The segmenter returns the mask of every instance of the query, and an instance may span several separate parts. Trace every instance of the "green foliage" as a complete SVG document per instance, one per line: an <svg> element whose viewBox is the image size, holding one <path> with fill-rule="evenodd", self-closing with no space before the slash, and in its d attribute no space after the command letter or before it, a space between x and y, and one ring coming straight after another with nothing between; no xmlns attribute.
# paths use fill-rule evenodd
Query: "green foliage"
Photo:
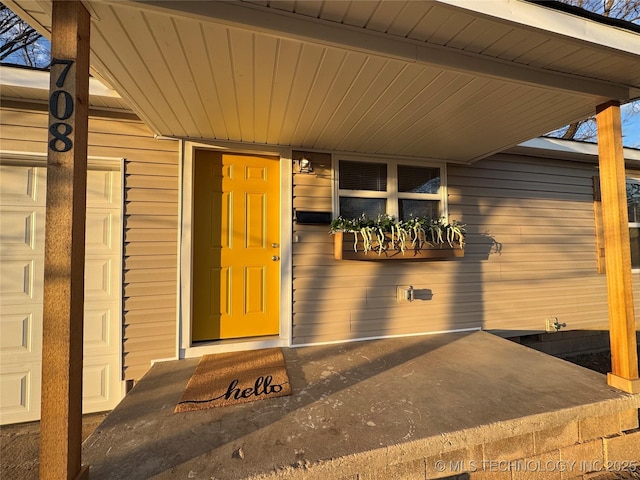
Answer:
<svg viewBox="0 0 640 480"><path fill-rule="evenodd" d="M331 222L330 233L341 232L354 232L354 250L357 251L357 244L360 237L363 241L365 253L372 250L380 254L386 250L399 249L404 255L405 249L422 249L447 244L451 247L464 248L464 237L465 231L464 226L455 220L449 222L443 217L437 220L420 217L413 217L403 221L398 221L392 216L386 215L380 215L374 220L370 219L364 214L357 218L347 219L340 216Z"/></svg>

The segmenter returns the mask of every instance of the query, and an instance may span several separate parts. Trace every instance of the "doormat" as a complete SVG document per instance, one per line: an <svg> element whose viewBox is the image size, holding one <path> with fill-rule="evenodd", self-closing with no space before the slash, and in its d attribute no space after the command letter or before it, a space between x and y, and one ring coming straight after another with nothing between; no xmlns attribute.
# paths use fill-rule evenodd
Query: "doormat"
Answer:
<svg viewBox="0 0 640 480"><path fill-rule="evenodd" d="M264 399L290 395L291 389L285 366L283 353L280 348L267 349L207 355L202 357L187 385L180 401L174 409L174 413L198 410L250 402Z"/></svg>

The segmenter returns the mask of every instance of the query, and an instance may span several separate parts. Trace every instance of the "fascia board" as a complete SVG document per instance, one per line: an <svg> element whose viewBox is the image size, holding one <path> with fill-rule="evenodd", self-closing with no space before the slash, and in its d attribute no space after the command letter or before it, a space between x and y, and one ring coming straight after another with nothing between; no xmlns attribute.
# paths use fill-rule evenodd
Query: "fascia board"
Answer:
<svg viewBox="0 0 640 480"><path fill-rule="evenodd" d="M559 35L594 45L617 50L635 55L640 55L640 35L634 32L603 24L568 13L550 9L538 4L534 4L518 0L493 0L489 1L467 0L435 0L441 3L460 9L481 14L498 19L510 24L516 23L534 29Z"/></svg>

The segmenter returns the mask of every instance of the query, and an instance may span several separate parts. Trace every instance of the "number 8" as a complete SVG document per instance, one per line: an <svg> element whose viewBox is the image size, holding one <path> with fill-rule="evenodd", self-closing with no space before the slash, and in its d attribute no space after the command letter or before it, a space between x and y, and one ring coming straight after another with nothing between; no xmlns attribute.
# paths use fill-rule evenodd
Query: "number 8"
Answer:
<svg viewBox="0 0 640 480"><path fill-rule="evenodd" d="M49 128L49 132L54 138L51 139L49 143L49 148L54 151L59 152L66 152L72 149L73 143L71 139L67 137L72 131L71 125L62 122L52 123ZM64 126L64 131L59 133L58 128L59 126ZM63 148L58 148L58 142L63 142Z"/></svg>

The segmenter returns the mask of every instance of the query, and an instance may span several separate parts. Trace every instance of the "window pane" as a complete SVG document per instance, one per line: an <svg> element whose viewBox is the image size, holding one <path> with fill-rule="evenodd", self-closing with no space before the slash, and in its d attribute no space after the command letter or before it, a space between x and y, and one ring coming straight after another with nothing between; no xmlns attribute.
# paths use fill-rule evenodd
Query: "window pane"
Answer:
<svg viewBox="0 0 640 480"><path fill-rule="evenodd" d="M379 191L386 191L387 187L387 165L383 163L373 163L349 161L339 160L339 189Z"/></svg>
<svg viewBox="0 0 640 480"><path fill-rule="evenodd" d="M440 168L421 167L398 165L398 192L405 192L437 194L440 186Z"/></svg>
<svg viewBox="0 0 640 480"><path fill-rule="evenodd" d="M379 214L384 214L386 211L386 199L372 198L340 197L340 215L344 218L356 218L365 213L369 219L376 219Z"/></svg>
<svg viewBox="0 0 640 480"><path fill-rule="evenodd" d="M640 183L636 180L631 179L627 179L626 184L626 188L628 207L628 221L631 223L640 223Z"/></svg>
<svg viewBox="0 0 640 480"><path fill-rule="evenodd" d="M401 220L408 220L411 216L416 217L422 217L434 219L438 219L440 215L439 210L439 201L404 199L399 199L399 212Z"/></svg>
<svg viewBox="0 0 640 480"><path fill-rule="evenodd" d="M629 230L630 235L631 255L631 261L633 269L640 269L640 228L636 227L630 227Z"/></svg>

